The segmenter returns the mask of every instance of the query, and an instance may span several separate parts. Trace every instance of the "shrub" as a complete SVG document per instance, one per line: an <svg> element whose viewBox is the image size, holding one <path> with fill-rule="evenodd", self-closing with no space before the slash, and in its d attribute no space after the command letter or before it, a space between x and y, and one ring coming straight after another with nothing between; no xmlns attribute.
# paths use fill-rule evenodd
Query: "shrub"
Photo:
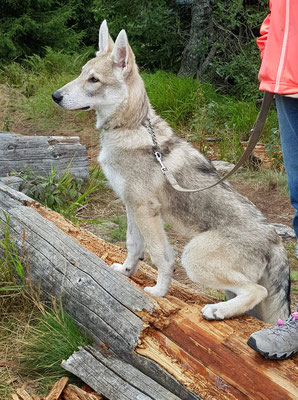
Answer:
<svg viewBox="0 0 298 400"><path fill-rule="evenodd" d="M20 191L52 209L62 214L67 218L76 221L77 209L87 203L90 195L97 190L100 185L100 182L94 179L90 180L88 184L81 179L77 178L70 174L70 167L62 174L58 174L57 169L53 168L49 176L41 176L32 172L30 169L20 174L18 173L24 180L20 187Z"/></svg>

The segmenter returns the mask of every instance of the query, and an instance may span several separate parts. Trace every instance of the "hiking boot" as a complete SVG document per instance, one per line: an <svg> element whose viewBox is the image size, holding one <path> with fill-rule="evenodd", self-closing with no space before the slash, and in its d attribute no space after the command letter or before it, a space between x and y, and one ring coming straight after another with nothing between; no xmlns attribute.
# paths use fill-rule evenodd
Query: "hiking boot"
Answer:
<svg viewBox="0 0 298 400"><path fill-rule="evenodd" d="M298 310L292 314L290 316L285 322L280 319L277 322L277 326L270 327L270 328L255 332L251 335L247 343L249 346L266 358L281 360L288 359L298 351Z"/></svg>

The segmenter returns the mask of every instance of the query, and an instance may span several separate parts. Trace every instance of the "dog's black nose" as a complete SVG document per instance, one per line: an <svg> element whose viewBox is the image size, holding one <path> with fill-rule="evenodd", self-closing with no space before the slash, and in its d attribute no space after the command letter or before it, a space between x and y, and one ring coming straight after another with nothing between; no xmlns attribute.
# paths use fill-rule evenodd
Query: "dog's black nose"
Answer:
<svg viewBox="0 0 298 400"><path fill-rule="evenodd" d="M63 98L63 97L59 91L57 91L59 90L55 91L52 95L53 100L58 104L60 103Z"/></svg>

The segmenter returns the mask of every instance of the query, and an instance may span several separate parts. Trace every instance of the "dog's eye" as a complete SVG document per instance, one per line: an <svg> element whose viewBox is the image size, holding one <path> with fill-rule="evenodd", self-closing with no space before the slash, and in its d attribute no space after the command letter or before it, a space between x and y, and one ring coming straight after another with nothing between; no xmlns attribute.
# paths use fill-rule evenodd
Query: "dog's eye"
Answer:
<svg viewBox="0 0 298 400"><path fill-rule="evenodd" d="M89 77L89 82L95 83L99 82L99 79L95 78L96 77L91 77L90 79Z"/></svg>

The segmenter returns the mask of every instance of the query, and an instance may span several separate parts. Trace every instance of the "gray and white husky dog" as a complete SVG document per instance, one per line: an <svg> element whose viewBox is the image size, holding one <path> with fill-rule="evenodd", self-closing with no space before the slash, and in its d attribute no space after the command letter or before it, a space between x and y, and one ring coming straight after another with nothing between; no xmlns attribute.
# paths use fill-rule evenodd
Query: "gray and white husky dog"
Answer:
<svg viewBox="0 0 298 400"><path fill-rule="evenodd" d="M264 217L250 201L236 192L228 183L222 183L208 190L194 193L185 193L177 191L170 185L161 171L160 166L152 152L153 140L148 127L152 127L165 165L173 174L180 185L187 188L200 188L210 185L218 180L219 176L211 162L189 144L176 135L165 121L155 113L150 104L131 49L125 31L121 30L114 44L109 34L105 20L99 30L99 50L94 58L87 62L78 77L55 92L52 98L62 107L69 110L95 110L97 118L97 128L101 128L101 150L98 159L109 182L125 204L127 211L127 258L123 264L113 264L113 269L127 276L135 274L144 256L145 247L158 270L157 284L152 287L146 287L145 291L155 296L165 296L171 283L174 262L173 251L167 239L163 226L166 221L189 240L182 254L182 264L191 280L207 287L226 290L228 301L205 305L202 310L203 317L211 320L229 318L252 310L252 314L272 324L278 318L287 318L289 314L289 267L286 253L274 228L267 223Z"/></svg>

